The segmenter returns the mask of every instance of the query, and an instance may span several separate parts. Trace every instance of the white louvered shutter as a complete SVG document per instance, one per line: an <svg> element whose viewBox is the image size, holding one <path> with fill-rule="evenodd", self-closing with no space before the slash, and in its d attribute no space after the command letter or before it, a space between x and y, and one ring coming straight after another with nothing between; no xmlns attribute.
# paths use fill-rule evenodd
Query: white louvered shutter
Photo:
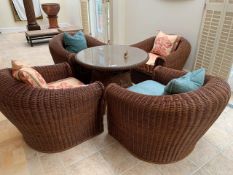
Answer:
<svg viewBox="0 0 233 175"><path fill-rule="evenodd" d="M233 0L207 0L201 29L196 58L196 62L194 68L197 69L201 67L205 68L208 74L214 75L220 77L224 79L228 79L232 64L233 60Z"/></svg>
<svg viewBox="0 0 233 175"><path fill-rule="evenodd" d="M89 34L90 34L90 26L89 11L89 0L80 0L81 2L81 8L82 22L84 33Z"/></svg>

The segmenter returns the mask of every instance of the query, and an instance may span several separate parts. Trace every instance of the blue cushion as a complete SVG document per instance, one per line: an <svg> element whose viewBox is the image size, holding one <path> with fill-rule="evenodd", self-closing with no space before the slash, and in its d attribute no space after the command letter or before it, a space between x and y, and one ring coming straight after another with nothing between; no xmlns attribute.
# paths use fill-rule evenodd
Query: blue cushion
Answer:
<svg viewBox="0 0 233 175"><path fill-rule="evenodd" d="M138 84L132 86L128 88L128 90L141 94L148 95L159 96L164 94L164 90L165 86L164 85L159 83L155 81L149 80L142 82Z"/></svg>
<svg viewBox="0 0 233 175"><path fill-rule="evenodd" d="M195 71L191 72L190 72L179 78L171 80L167 85L165 89L165 92L169 94L175 94L188 92L193 91L198 89L202 86L203 86L205 78L205 69L202 68Z"/></svg>
<svg viewBox="0 0 233 175"><path fill-rule="evenodd" d="M65 49L71 52L76 53L77 53L82 50L87 48L87 44L86 39L83 32L81 31L80 31L73 35L73 36L65 32L64 35L64 39Z"/></svg>

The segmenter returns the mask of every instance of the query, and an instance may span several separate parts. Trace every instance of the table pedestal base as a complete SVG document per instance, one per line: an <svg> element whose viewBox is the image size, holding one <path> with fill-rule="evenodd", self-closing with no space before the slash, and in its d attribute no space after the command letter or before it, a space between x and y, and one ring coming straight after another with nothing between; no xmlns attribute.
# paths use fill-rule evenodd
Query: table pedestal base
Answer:
<svg viewBox="0 0 233 175"><path fill-rule="evenodd" d="M49 24L49 29L55 28L59 28L57 18L59 17L55 16L48 16Z"/></svg>
<svg viewBox="0 0 233 175"><path fill-rule="evenodd" d="M92 75L92 82L97 81L99 81L103 83L106 88L109 83L115 83L121 86L122 87L126 88L132 85L131 77L130 72L131 71L118 71L114 72L106 71L101 71L93 70Z"/></svg>

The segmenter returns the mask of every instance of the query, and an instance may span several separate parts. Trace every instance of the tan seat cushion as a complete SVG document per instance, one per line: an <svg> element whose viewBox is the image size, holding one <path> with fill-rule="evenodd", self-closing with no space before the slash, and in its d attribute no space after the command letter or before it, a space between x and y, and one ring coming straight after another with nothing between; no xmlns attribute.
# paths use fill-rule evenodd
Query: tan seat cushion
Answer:
<svg viewBox="0 0 233 175"><path fill-rule="evenodd" d="M140 72L142 72L146 74L151 75L153 72L155 64L156 59L160 56L152 53L149 53L149 59L147 63L139 66L136 68L134 69Z"/></svg>
<svg viewBox="0 0 233 175"><path fill-rule="evenodd" d="M62 89L75 88L84 86L88 86L86 85L77 79L72 77L70 77L65 79L64 79L49 83L48 84L48 88L51 89Z"/></svg>
<svg viewBox="0 0 233 175"><path fill-rule="evenodd" d="M152 53L149 53L149 59L147 63L145 64L149 65L154 66L156 59L160 56Z"/></svg>
<svg viewBox="0 0 233 175"><path fill-rule="evenodd" d="M77 32L84 29L80 28L82 27L74 26L70 26L68 27L59 28L58 31L60 32Z"/></svg>
<svg viewBox="0 0 233 175"><path fill-rule="evenodd" d="M31 31L27 31L26 34L27 35L30 37L44 36L47 35L54 35L59 34L59 31L56 29L44 29L42 30L37 30Z"/></svg>

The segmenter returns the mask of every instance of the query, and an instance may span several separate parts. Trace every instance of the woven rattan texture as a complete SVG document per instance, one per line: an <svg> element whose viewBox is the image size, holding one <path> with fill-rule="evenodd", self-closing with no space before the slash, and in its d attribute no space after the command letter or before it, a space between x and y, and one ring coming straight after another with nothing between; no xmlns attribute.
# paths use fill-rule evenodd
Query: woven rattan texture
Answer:
<svg viewBox="0 0 233 175"><path fill-rule="evenodd" d="M197 142L213 124L223 111L229 100L231 93L229 85L224 81L218 78L210 76L206 76L205 85L197 91L173 95L155 96L150 96L134 93L115 84L110 84L106 90L106 98L108 111L107 115L108 119L108 126L109 134L115 138L132 153L139 158L150 162L161 163L161 164L175 162L182 159L190 153L194 148ZM185 73L183 72L159 66L154 69L154 75L153 79L161 83L166 84L173 78L179 77Z"/></svg>
<svg viewBox="0 0 233 175"><path fill-rule="evenodd" d="M0 70L0 77L1 81L0 86L0 110L19 130L22 134L27 144L38 151L45 152L58 152L74 146L90 138L99 134L103 131L103 104L102 100L103 90L103 85L99 82L94 83L87 86L78 88L53 90L38 88L34 88L14 79L11 74L11 69ZM42 75L48 83L49 82L73 76L70 66L66 63L59 64L50 66L34 67Z"/></svg>
<svg viewBox="0 0 233 175"><path fill-rule="evenodd" d="M143 81L144 80L137 78L139 77L136 72L143 74L147 74L151 76L153 71L154 67L158 66L158 65L174 69L181 70L183 69L185 63L189 56L191 50L191 46L190 44L185 38L181 37L180 40L179 44L176 50L172 51L172 53L166 57L158 57L156 61L154 66L148 65L142 65L132 71L132 80L135 82ZM145 40L135 44L131 45L131 46L139 48L145 50L146 52L150 52L152 50L154 43L155 37L152 37Z"/></svg>

